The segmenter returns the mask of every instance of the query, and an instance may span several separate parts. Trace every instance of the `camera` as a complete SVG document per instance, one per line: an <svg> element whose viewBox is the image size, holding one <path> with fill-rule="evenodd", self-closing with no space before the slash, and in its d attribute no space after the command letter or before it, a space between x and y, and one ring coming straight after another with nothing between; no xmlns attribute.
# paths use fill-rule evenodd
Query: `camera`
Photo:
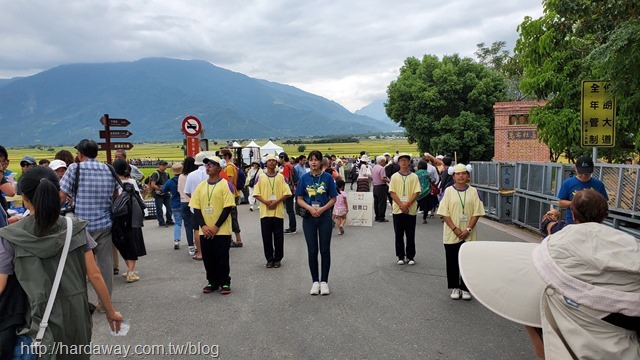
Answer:
<svg viewBox="0 0 640 360"><path fill-rule="evenodd" d="M75 211L75 206L70 205L66 205L68 206L61 207L60 214L64 216L68 214L71 215L73 215Z"/></svg>

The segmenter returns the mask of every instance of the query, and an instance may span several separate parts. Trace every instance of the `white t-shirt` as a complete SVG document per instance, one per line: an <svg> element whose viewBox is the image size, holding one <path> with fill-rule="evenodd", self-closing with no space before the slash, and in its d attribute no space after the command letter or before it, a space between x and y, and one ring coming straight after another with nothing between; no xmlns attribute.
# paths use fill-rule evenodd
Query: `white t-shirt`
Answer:
<svg viewBox="0 0 640 360"><path fill-rule="evenodd" d="M198 169L188 174L185 184L184 191L185 194L193 194L196 188L201 182L206 180L208 177L206 170L204 166L200 166Z"/></svg>

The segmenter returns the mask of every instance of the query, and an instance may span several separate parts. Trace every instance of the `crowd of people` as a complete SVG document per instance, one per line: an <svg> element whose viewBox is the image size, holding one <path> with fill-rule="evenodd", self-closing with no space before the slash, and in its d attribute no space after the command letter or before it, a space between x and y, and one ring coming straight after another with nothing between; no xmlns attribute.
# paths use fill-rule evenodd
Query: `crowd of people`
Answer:
<svg viewBox="0 0 640 360"><path fill-rule="evenodd" d="M173 248L180 251L183 232L187 242L189 256L204 263L206 282L201 291L206 294L216 291L223 295L231 294L230 247L243 248L237 207L245 197L251 211L258 210L266 269L281 268L284 256L284 236L297 233L300 222L306 243L312 295L330 295L329 280L333 228L339 236L344 234L350 209L346 189L348 182L350 191L372 192L375 222L387 223L387 209L390 205L397 265L416 265L416 219L421 212L423 224L436 215L442 221L447 283L452 300L471 300L474 291L461 275L461 253L467 244L478 238L477 225L485 210L479 193L470 183L471 165L453 164L451 156L433 156L428 153L415 157L408 153L385 154L370 157L365 151L352 158L341 158L313 150L306 156L291 157L283 152L252 161L248 168L234 162L232 150L224 149L216 152L203 151L180 162L154 161L157 168L148 178L147 189L155 204L158 227L173 227ZM90 310L84 278L88 277L99 298L96 309L104 313L113 330L118 331L122 317L114 308L110 298L114 276L119 274L119 258L123 257L126 269L121 275L130 283L141 280L136 265L139 258L146 255L143 231L142 172L126 158L126 151L118 150L113 166L96 161L98 149L96 141L84 139L76 147L77 155L62 151L49 163L37 165L34 158L27 156L21 160L22 173L18 181L6 171L8 153L0 145L0 191L9 196L20 193L30 215L8 216L6 202L0 211L0 315L7 309L19 309L20 316L0 316L0 323L12 331L0 332L3 341L30 343L44 317L52 325L43 342L84 343L91 337L91 315L70 320L62 315L62 307L71 306ZM577 175L563 183L558 195L560 208L568 208L566 219L562 222L559 211L551 209L545 216L541 229L544 235L559 233L576 218L581 223L592 221L585 209L575 204L583 190L596 189L606 201L607 194L602 183L591 176L594 163L584 156L575 165ZM60 258L67 258L58 291L53 279ZM50 295L65 302L48 315L45 308ZM33 283L34 269L51 275ZM67 233L71 234L71 248L63 247ZM80 328L85 337L74 335ZM532 336L534 344L543 340ZM529 334L540 333L528 328Z"/></svg>

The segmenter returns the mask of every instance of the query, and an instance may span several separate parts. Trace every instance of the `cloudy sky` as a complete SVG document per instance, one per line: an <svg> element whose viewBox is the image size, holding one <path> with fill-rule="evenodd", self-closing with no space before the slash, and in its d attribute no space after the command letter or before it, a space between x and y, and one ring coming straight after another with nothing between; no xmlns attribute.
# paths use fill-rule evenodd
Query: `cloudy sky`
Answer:
<svg viewBox="0 0 640 360"><path fill-rule="evenodd" d="M48 0L0 0L0 78L30 75L58 65L72 63L131 61L146 57L163 57L206 60L218 66L254 77L291 85L335 101L353 111L385 96L387 84L396 78L405 58L412 56L419 57L425 54L446 55L455 53L472 57L478 43L490 44L498 40L506 40L508 49L512 50L518 35L516 29L525 16L538 17L542 14L541 0L451 0L447 1L421 0L245 0L241 1L221 0L134 0L83 0L52 1Z"/></svg>

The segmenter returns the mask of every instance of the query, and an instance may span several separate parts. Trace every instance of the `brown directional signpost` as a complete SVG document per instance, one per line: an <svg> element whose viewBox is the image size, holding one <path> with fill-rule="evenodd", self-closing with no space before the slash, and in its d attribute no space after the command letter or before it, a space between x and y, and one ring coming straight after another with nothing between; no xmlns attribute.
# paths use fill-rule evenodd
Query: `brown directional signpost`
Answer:
<svg viewBox="0 0 640 360"><path fill-rule="evenodd" d="M128 138L133 134L127 130L111 130L110 127L125 127L131 124L128 119L120 118L109 118L109 114L104 114L100 120L101 124L106 128L100 131L98 136L106 141L103 143L98 143L99 150L105 150L106 152L107 163L112 164L111 150L116 150L120 149L124 150L128 150L132 148L133 144L129 142L111 142L111 138Z"/></svg>

